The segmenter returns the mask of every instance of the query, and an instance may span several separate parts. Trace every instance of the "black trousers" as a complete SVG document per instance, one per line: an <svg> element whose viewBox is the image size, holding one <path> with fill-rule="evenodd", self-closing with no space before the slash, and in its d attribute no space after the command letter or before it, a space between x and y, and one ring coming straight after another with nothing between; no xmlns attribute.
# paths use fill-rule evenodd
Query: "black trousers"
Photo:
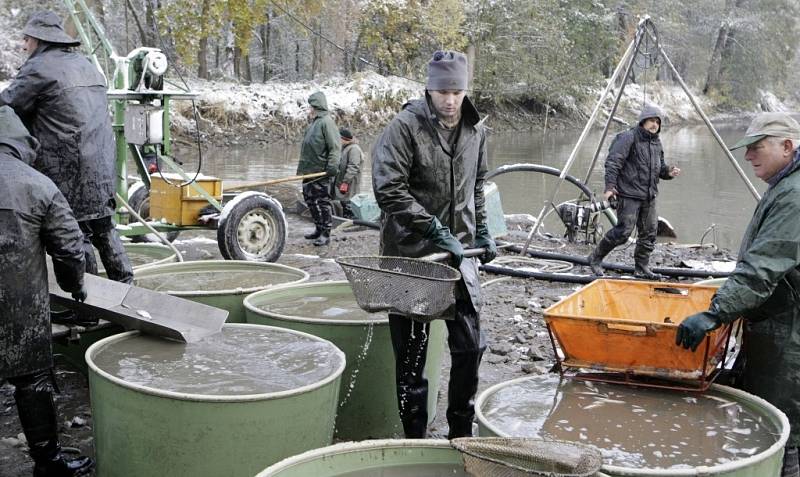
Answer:
<svg viewBox="0 0 800 477"><path fill-rule="evenodd" d="M800 477L800 462L798 458L798 447L787 447L785 449L781 477Z"/></svg>
<svg viewBox="0 0 800 477"><path fill-rule="evenodd" d="M634 252L634 258L638 264L642 262L646 265L655 246L658 222L655 199L647 200L639 200L618 196L617 217L619 223L606 233L599 247L603 257L614 248L627 242L635 226L638 231L636 246Z"/></svg>
<svg viewBox="0 0 800 477"><path fill-rule="evenodd" d="M84 237L84 250L86 265L85 271L95 275L99 272L92 244L98 250L100 257L109 279L120 282L130 284L133 280L133 273L131 264L118 233L115 228L111 216L78 222Z"/></svg>
<svg viewBox="0 0 800 477"><path fill-rule="evenodd" d="M330 192L330 185L332 178L328 177L318 179L314 179L303 182L302 189L304 200L311 214L315 226L320 230L330 232L332 225L332 204Z"/></svg>
<svg viewBox="0 0 800 477"><path fill-rule="evenodd" d="M455 308L455 319L445 321L448 329L448 343L451 356L451 368L448 395L447 420L449 427L448 438L471 436L474 417L474 399L477 392L480 362L486 347L485 338L481 332L479 315L468 300L457 300ZM428 415L427 410L428 382L424 372L430 327L430 323L421 323L399 315L389 314L390 331L395 358L396 387L400 418L403 424L405 436L409 438L425 438Z"/></svg>
<svg viewBox="0 0 800 477"><path fill-rule="evenodd" d="M30 374L7 379L15 388L14 396L20 421L29 446L31 457L36 461L50 459L58 450L57 417L53 394L52 374L50 370L45 370Z"/></svg>

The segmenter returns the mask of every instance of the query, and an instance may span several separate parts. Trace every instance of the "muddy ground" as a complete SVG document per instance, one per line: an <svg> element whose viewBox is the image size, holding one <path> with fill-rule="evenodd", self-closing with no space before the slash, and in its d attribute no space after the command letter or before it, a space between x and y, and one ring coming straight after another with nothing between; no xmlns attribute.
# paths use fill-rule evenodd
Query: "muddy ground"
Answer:
<svg viewBox="0 0 800 477"><path fill-rule="evenodd" d="M546 373L553 367L554 361L552 349L544 326L542 313L545 308L577 289L579 285L510 278L494 281L499 276L482 274L486 304L481 313L482 325L487 335L488 347L481 366L481 380L479 392L497 383L533 373ZM330 247L315 247L301 236L313 227L305 217L289 214L289 238L279 263L300 268L310 273L312 281L343 280L345 276L332 259L341 255L368 255L378 253L378 231L359 227L340 228L334 231ZM86 454L92 455L92 422L87 379L57 358L57 380L61 393L55 397L59 408L59 428L63 445L75 448ZM12 388L5 383L0 389L0 477L30 476L32 472L32 464L26 453L26 447L17 418ZM701 260L723 260L732 258L728 252L706 247L685 247L659 243L652 257L652 265L673 267L688 259ZM214 232L202 231L182 234L175 243L187 260L221 259L216 245ZM432 437L444 437L447 433L445 414L449 358L446 358L436 420L430 428ZM550 249L556 248L558 252L585 255L592 249L589 245L571 244L549 240L536 240L534 246ZM612 252L607 260L632 264L632 246ZM524 224L509 223L510 240L521 243L524 239ZM587 274L585 267L575 267L571 273ZM501 251L501 256L511 255Z"/></svg>

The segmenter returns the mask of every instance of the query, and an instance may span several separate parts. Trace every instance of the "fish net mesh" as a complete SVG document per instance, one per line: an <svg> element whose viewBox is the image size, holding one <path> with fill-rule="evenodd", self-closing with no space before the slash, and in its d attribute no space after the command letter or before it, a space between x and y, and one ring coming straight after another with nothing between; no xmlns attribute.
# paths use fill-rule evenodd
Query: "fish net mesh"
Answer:
<svg viewBox="0 0 800 477"><path fill-rule="evenodd" d="M405 257L356 256L354 257L340 257L335 260L342 268L349 282L360 307L369 312L388 311L408 316L419 321L426 321L437 318L454 303L454 288L461 276L459 271L449 266L426 260Z"/></svg>
<svg viewBox="0 0 800 477"><path fill-rule="evenodd" d="M561 477L587 477L596 474L602 465L602 455L596 448L586 445L563 441L528 438L499 438L460 438L451 440L451 445L462 454L466 473L476 477L511 477L534 476Z"/></svg>

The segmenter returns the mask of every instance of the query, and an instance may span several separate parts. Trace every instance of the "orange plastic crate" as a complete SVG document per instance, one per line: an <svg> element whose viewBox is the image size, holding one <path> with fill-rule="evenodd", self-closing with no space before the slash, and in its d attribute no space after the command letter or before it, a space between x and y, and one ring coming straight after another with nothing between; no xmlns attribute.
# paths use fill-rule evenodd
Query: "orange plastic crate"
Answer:
<svg viewBox="0 0 800 477"><path fill-rule="evenodd" d="M683 285L669 283L604 279L596 280L545 310L544 318L564 354L563 366L670 379L694 380L710 376L723 357L730 326L722 327L709 334L707 361L705 351L706 341L694 352L675 345L676 330L681 321L690 315L707 309L718 287L699 285Z"/></svg>

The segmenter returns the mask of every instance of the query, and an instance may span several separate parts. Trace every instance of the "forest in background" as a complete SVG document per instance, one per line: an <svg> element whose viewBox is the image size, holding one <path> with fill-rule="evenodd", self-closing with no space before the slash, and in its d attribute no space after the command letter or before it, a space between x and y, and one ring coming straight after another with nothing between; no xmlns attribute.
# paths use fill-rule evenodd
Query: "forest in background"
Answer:
<svg viewBox="0 0 800 477"><path fill-rule="evenodd" d="M432 50L453 49L467 52L473 68L473 96L483 105L523 107L527 112L542 113L549 107L568 114L581 112L578 104L593 99L604 78L609 77L632 38L640 17L649 15L658 29L659 41L680 74L697 93L703 94L721 110L757 110L768 92L789 103L800 101L800 3L795 0L688 0L672 1L628 0L606 3L588 0L86 0L118 51L124 53L140 45L162 48L185 75L193 78L244 83L321 81L332 76L347 76L366 69L421 81ZM67 17L62 0L27 2L0 0L0 26L7 32L19 32L32 11L48 7ZM674 83L675 79L663 61L645 60L635 66L631 80L646 89L651 82ZM0 80L10 78L21 61L17 46L21 36L11 33L0 44Z"/></svg>

